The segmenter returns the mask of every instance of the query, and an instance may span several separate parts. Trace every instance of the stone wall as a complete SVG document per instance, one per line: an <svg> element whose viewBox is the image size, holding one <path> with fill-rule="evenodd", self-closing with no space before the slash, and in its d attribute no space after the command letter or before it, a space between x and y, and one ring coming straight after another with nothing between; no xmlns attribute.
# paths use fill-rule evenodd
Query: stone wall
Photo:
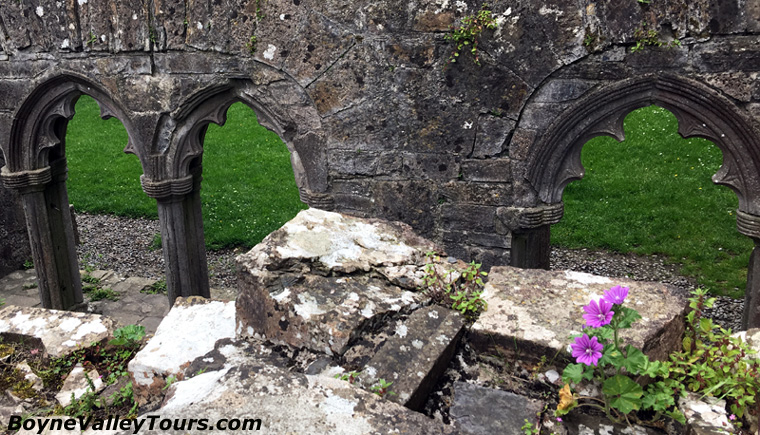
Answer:
<svg viewBox="0 0 760 435"><path fill-rule="evenodd" d="M519 246L510 262L521 266L542 266L547 257L548 227L562 217L561 188L584 173L578 157L583 142L600 133L622 138L622 119L630 110L656 103L675 112L683 134L709 137L723 149L727 162L716 180L737 190L746 234L760 235L760 199L757 118L760 114L760 44L760 0L658 0L647 4L632 0L608 2L519 0L490 5L499 28L485 31L480 39L480 66L465 49L456 63L448 64L454 45L445 39L449 28L480 9L482 3L470 1L223 0L205 3L180 0L114 0L90 1L25 0L4 2L0 12L0 138L10 174L36 170L63 156L59 120L72 117L71 98L85 92L101 102L104 116L118 116L131 138L127 150L139 156L144 168L143 189L160 200L191 192L199 173L205 124L224 121L225 108L239 100L255 109L262 123L278 133L289 147L302 199L314 207L407 222L419 233L444 245L451 254L489 264L509 263L512 246ZM191 246L199 236L162 224L164 235L179 231ZM656 32L650 42L663 43L631 50L648 30ZM194 215L176 205L162 219L179 219L177 214Z"/></svg>

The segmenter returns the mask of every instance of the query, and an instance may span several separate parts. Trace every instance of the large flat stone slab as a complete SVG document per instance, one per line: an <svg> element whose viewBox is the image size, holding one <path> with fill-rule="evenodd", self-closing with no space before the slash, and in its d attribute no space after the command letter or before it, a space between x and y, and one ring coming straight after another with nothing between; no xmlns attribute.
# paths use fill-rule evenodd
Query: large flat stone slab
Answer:
<svg viewBox="0 0 760 435"><path fill-rule="evenodd" d="M404 322L396 327L395 334L387 340L364 368L360 378L365 388L369 388L380 379L393 383L389 389L394 395L386 395L387 399L401 404L413 410L420 410L424 405L428 395L448 366L454 353L458 342L464 330L464 320L458 312L438 306L429 306L417 310Z"/></svg>
<svg viewBox="0 0 760 435"><path fill-rule="evenodd" d="M56 357L64 355L80 346L84 347L108 338L114 329L114 324L111 319L95 314L54 310L32 307L9 306L0 307L0 335L17 335L34 337L40 339L47 353L52 357Z"/></svg>
<svg viewBox="0 0 760 435"><path fill-rule="evenodd" d="M519 434L524 433L521 429L526 419L531 422L535 422L537 413L543 410L544 405L541 401L534 400L509 392L479 386L462 382L454 382L454 401L450 410L451 419L455 421L460 433L473 435L508 434Z"/></svg>
<svg viewBox="0 0 760 435"><path fill-rule="evenodd" d="M483 295L488 304L488 309L480 316L471 329L471 339L474 346L482 352L500 352L504 354L514 354L516 344L523 356L559 355L570 358L566 350L570 342L569 334L580 333L585 323L582 308L592 300L601 298L604 291L615 285L625 286L631 289L624 305L636 309L642 316L642 320L635 323L633 329L622 331L621 336L626 342L640 348L651 358L663 360L673 351L680 348L681 336L684 330L683 315L687 306L686 294L683 290L660 283L642 282L619 278L613 279L579 272L520 269L506 266L492 268Z"/></svg>
<svg viewBox="0 0 760 435"><path fill-rule="evenodd" d="M237 257L239 295L237 301L237 331L240 336L262 338L333 355L345 352L351 340L356 337L376 318L390 313L417 308L427 297L411 290L420 286L425 253L436 248L433 243L415 235L407 225L378 220L362 219L310 208L302 212L247 253Z"/></svg>
<svg viewBox="0 0 760 435"><path fill-rule="evenodd" d="M214 349L216 342L222 339L235 337L235 303L228 301L217 301L196 297L178 298L172 308L159 326L155 334L141 351L129 362L128 369L133 381L133 388L136 400L142 404L152 395L159 394L166 383L166 379L170 376L180 379L185 378L185 369L197 358Z"/></svg>
<svg viewBox="0 0 760 435"><path fill-rule="evenodd" d="M216 370L207 371L192 378L172 384L161 408L138 419L157 414L162 419L204 419L209 428L203 429L196 426L192 428L161 430L168 434L206 433L210 430L222 431L216 424L234 419L254 419L259 420L261 433L294 433L367 434L390 433L439 434L452 433L452 428L337 379L293 373L272 364L272 360L262 356L262 350L254 344L238 343L226 343L215 350L224 357L224 364ZM151 433L144 427L138 433Z"/></svg>

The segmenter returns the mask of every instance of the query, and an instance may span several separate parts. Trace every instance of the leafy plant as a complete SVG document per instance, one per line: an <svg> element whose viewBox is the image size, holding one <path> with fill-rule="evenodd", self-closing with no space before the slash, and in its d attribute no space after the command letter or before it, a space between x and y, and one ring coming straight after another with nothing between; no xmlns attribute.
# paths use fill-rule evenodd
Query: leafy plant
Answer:
<svg viewBox="0 0 760 435"><path fill-rule="evenodd" d="M354 384L361 372L353 371L349 371L351 372L336 375L335 378L340 380L349 382L350 384Z"/></svg>
<svg viewBox="0 0 760 435"><path fill-rule="evenodd" d="M522 429L524 435L539 435L540 433L540 429L534 427L533 423L531 423L528 419L524 419L525 424L521 427L521 431Z"/></svg>
<svg viewBox="0 0 760 435"><path fill-rule="evenodd" d="M445 37L445 39L454 43L455 47L448 61L448 65L456 62L465 46L470 46L469 49L474 58L473 60L475 64L480 65L478 47L479 43L479 39L483 31L487 29L496 29L498 25L496 19L492 17L492 11L488 10L485 3L477 14L463 17L460 27L452 26L451 30Z"/></svg>
<svg viewBox="0 0 760 435"><path fill-rule="evenodd" d="M671 355L669 375L659 387L663 389L683 389L720 398L725 398L732 413L741 418L746 410L751 408L760 392L760 361L754 351L740 338L731 336L731 331L715 326L711 319L703 317L703 311L713 306L716 298L706 298L707 290L697 289L689 300L690 311L686 317L686 331L682 344L682 351Z"/></svg>
<svg viewBox="0 0 760 435"><path fill-rule="evenodd" d="M629 329L633 323L641 318L637 311L623 306L629 289L625 287L616 286L605 292L601 300L592 300L589 305L584 306L587 333L577 336L571 346L572 354L578 363L568 365L563 372L563 380L567 383L579 384L584 380L597 379L602 385L603 400L587 397L581 397L586 400L579 406L588 406L600 409L613 421L619 422L640 421L632 412L651 408L655 413L654 419L658 420L663 413L683 423L685 418L674 405L673 394L651 388L647 391L631 377L645 375L653 378L663 375L663 365L659 362L650 362L647 356L640 350L630 345L623 346L619 337L619 330ZM568 399L569 388L567 384L563 389L556 415L563 415L579 404L573 394Z"/></svg>
<svg viewBox="0 0 760 435"><path fill-rule="evenodd" d="M88 38L85 43L87 45L92 45L97 41L97 37L92 29L88 34Z"/></svg>
<svg viewBox="0 0 760 435"><path fill-rule="evenodd" d="M117 346L138 346L140 342L145 335L145 326L131 324L124 327L119 328L114 331L114 339L110 340L109 344Z"/></svg>
<svg viewBox="0 0 760 435"><path fill-rule="evenodd" d="M659 32L653 29L648 29L646 23L642 22L641 26L634 32L635 44L631 49L632 52L640 52L647 46L655 46L660 47L664 46L668 48L682 45L679 39L674 39L673 41L667 42L660 40L660 36Z"/></svg>
<svg viewBox="0 0 760 435"><path fill-rule="evenodd" d="M29 259L28 259L26 260L25 260L22 267L23 267L24 270L34 269L34 264L33 260Z"/></svg>
<svg viewBox="0 0 760 435"><path fill-rule="evenodd" d="M97 301L106 299L114 301L118 301L120 296L117 292L109 288L104 288L88 286L84 286L83 291L89 295L91 301Z"/></svg>
<svg viewBox="0 0 760 435"><path fill-rule="evenodd" d="M731 336L730 330L721 329L717 333L711 320L702 317L703 310L712 306L714 299L706 299L706 290L696 290L690 300L691 311L686 315L687 331L683 340L683 350L672 354L669 361L651 361L639 349L620 343L619 330L628 328L641 317L637 311L622 305L628 293L628 288L616 286L606 292L603 298L584 307L588 334L576 337L572 347L577 363L568 365L563 373L563 380L567 383L560 393L560 401L555 415L564 415L576 406L589 406L602 409L612 421L643 423L633 411L648 410L652 413L651 421L656 421L664 414L682 423L685 417L675 406L678 398L688 390L706 396L725 398L733 414L741 418L746 410L753 404L760 389L759 360L747 358L753 353L747 344ZM576 384L593 379L601 381L603 399L575 396L570 389L570 383ZM645 376L652 379L645 388L633 379L638 376Z"/></svg>
<svg viewBox="0 0 760 435"><path fill-rule="evenodd" d="M100 279L96 278L92 276L88 273L86 273L86 274L82 276L82 281L85 283L96 285L100 284Z"/></svg>
<svg viewBox="0 0 760 435"><path fill-rule="evenodd" d="M441 258L434 252L427 252L426 257L425 274L423 278L424 292L429 295L434 302L446 306L450 303L451 308L459 311L469 319L473 319L481 312L487 310L487 303L481 298L484 284L482 278L488 274L480 270L482 264L477 264L473 261L461 273L452 268L445 272L441 272L439 264Z"/></svg>
<svg viewBox="0 0 760 435"><path fill-rule="evenodd" d="M167 294L167 286L166 281L163 277L151 285L140 290L141 293L148 294Z"/></svg>
<svg viewBox="0 0 760 435"><path fill-rule="evenodd" d="M384 397L386 395L394 395L397 393L387 390L392 384L392 382L387 382L386 380L381 378L371 387L371 391L380 397Z"/></svg>
<svg viewBox="0 0 760 435"><path fill-rule="evenodd" d="M257 38L255 35L251 35L249 42L246 45L246 47L251 54L254 54L256 50Z"/></svg>
<svg viewBox="0 0 760 435"><path fill-rule="evenodd" d="M85 373L85 378L88 385L87 390L78 400L72 391L71 397L71 403L62 410L64 414L75 418L87 415L92 414L95 408L100 408L102 405L100 398L95 392L96 388L91 378Z"/></svg>
<svg viewBox="0 0 760 435"><path fill-rule="evenodd" d="M165 385L162 389L162 391L164 391L168 389L171 385L177 381L178 381L178 378L174 375L170 375L170 376L166 378Z"/></svg>

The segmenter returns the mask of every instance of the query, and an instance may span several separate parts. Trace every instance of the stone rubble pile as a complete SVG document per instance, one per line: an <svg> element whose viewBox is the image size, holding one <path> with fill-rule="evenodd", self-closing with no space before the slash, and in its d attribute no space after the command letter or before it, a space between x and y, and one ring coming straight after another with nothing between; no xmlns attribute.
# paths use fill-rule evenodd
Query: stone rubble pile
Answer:
<svg viewBox="0 0 760 435"><path fill-rule="evenodd" d="M448 423L419 414L442 379L464 336L486 361L511 364L516 353L543 383L560 385L560 374L569 356L566 349L570 332L581 331L581 307L592 297L615 284L631 286L630 300L644 318L627 338L654 358L660 358L678 348L683 327L684 293L666 285L609 279L591 274L493 267L483 294L489 308L468 328L461 313L430 303L429 296L420 291L427 252L438 249L432 243L413 234L407 225L351 217L313 209L304 211L249 252L238 257L238 301L216 301L195 297L179 298L148 343L129 364L136 399L141 407L141 418L160 415L160 419L198 417L213 422L223 419L256 418L270 433L327 433L344 434L379 433L464 434L520 433L525 420L532 421L546 407L546 402L498 389L499 369L485 363L472 369L476 378L452 382ZM101 340L112 333L112 326L101 316L7 307L0 311L0 332L38 336L48 353L61 354L73 345L59 333L66 330L81 343ZM571 413L563 424L549 428L559 434L664 433L642 428L622 428ZM683 405L695 411L688 415L693 433L706 435L704 405L714 412L717 406L692 402ZM437 267L463 269L464 263L444 258ZM556 366L537 364L542 355L556 359ZM184 428L161 433L202 433Z"/></svg>

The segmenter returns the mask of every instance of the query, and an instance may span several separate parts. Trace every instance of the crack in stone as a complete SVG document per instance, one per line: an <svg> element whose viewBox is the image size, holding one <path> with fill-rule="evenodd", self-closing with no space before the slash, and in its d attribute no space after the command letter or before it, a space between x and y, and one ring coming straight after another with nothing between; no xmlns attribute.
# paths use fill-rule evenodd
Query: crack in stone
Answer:
<svg viewBox="0 0 760 435"><path fill-rule="evenodd" d="M347 55L349 51L353 49L357 45L356 40L334 61L327 66L327 68L310 82L304 86L304 90L309 87L323 76L328 73L331 69Z"/></svg>

